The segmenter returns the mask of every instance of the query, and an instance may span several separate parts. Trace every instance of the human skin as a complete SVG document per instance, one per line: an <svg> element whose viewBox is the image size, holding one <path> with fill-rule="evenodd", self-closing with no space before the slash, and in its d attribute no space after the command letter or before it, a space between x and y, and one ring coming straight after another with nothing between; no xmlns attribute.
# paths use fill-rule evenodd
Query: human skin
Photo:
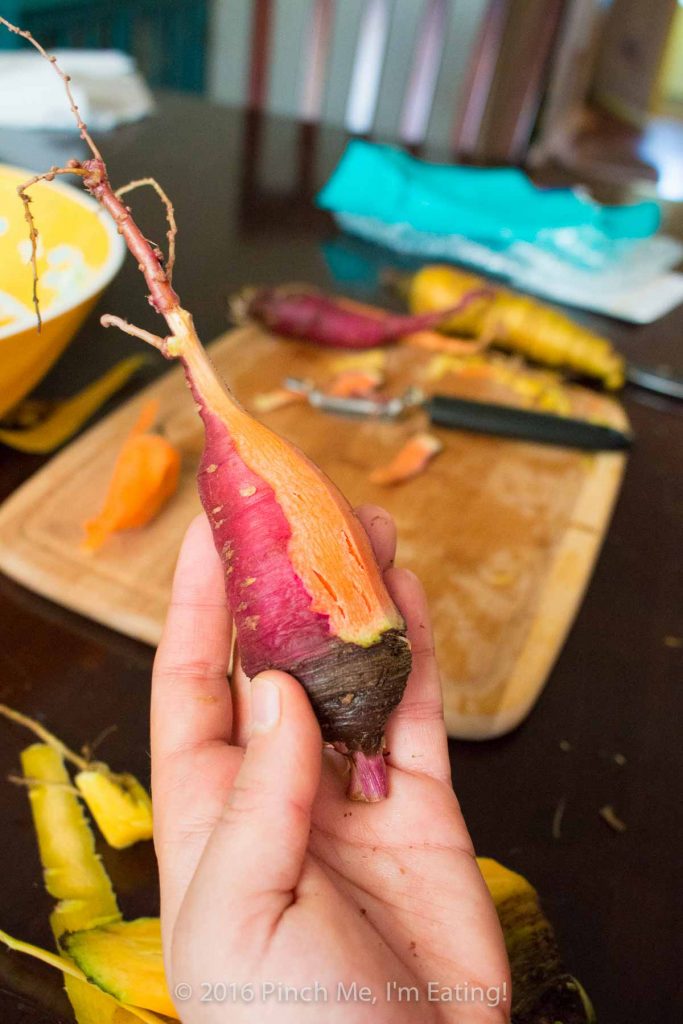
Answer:
<svg viewBox="0 0 683 1024"><path fill-rule="evenodd" d="M184 1024L300 1024L305 1020L350 1024L426 1024L502 1022L509 1019L510 977L500 925L474 856L472 844L453 790L431 628L423 590L413 573L393 567L396 532L386 512L366 506L358 512L372 542L389 591L405 617L413 650L413 668L404 697L386 728L389 798L376 805L348 801L345 758L322 747L319 728L303 688L287 674L269 670L249 682L237 664L230 689L226 682L232 639L221 566L204 516L190 525L178 560L170 608L154 667L151 723L155 845L159 864L162 930L167 978ZM290 986L303 993L318 982L315 1002L285 1000L282 989L263 989L264 984ZM430 981L459 994L451 1002L427 999ZM420 997L399 1001L393 984L417 988ZM358 995L365 985L376 1001L367 1003ZM471 999L474 985L493 995Z"/></svg>

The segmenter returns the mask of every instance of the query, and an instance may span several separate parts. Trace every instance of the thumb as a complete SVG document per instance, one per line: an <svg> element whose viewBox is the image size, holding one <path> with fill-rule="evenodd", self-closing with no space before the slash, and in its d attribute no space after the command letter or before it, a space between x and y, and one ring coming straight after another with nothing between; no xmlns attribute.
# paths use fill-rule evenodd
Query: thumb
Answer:
<svg viewBox="0 0 683 1024"><path fill-rule="evenodd" d="M300 877L309 838L312 807L320 781L322 741L319 727L304 689L296 680L282 672L268 670L252 680L252 730L243 761L222 814L205 849L188 894L194 910L198 911L206 926L207 920L230 921L237 930L247 913L252 920L256 906L280 916L289 904Z"/></svg>

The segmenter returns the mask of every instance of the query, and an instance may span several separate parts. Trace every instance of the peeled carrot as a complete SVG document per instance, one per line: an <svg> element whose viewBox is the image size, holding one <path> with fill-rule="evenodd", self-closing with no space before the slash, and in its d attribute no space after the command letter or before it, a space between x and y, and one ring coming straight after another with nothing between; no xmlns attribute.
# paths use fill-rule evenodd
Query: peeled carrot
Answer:
<svg viewBox="0 0 683 1024"><path fill-rule="evenodd" d="M425 470L429 462L443 449L443 445L437 437L428 433L422 433L412 436L387 465L375 469L369 476L370 482L384 486L394 485L415 477Z"/></svg>
<svg viewBox="0 0 683 1024"><path fill-rule="evenodd" d="M408 334L437 327L451 317L460 313L479 297L490 292L485 288L478 288L461 296L449 308L416 316L397 315L341 299L336 299L313 290L285 286L280 288L246 289L230 303L236 322L251 320L260 323L276 334L311 341L323 346L347 348L368 348L391 343Z"/></svg>
<svg viewBox="0 0 683 1024"><path fill-rule="evenodd" d="M49 58L62 78L83 139L92 157L45 173L48 178L64 172L78 175L86 189L113 218L147 283L150 304L164 319L170 333L162 338L110 315L102 318L103 326L114 325L158 348L167 359L180 358L205 431L205 446L198 472L198 488L222 566L243 667L249 677L271 667L287 671L303 682L320 724L323 738L350 756L350 797L378 801L388 794L383 750L385 722L402 697L412 660L404 622L386 588L368 537L352 509L329 479L297 448L253 418L222 383L199 340L190 313L183 308L170 280L175 227L170 200L157 188L166 205L169 224L169 259L145 237L119 194L112 188L104 160L84 125L59 65ZM125 500L122 505L111 496L104 509L118 525L139 521ZM35 178L21 189L33 246L37 235L26 194ZM128 443L137 447L143 437L138 428ZM125 481L130 468L124 459L120 472ZM386 324L379 324L382 337L388 333Z"/></svg>
<svg viewBox="0 0 683 1024"><path fill-rule="evenodd" d="M180 456L176 448L166 439L149 431L158 416L159 402L150 399L142 409L137 421L123 445L117 459L102 510L97 516L85 523L84 550L97 551L112 533L145 525L153 519L177 488L180 470Z"/></svg>

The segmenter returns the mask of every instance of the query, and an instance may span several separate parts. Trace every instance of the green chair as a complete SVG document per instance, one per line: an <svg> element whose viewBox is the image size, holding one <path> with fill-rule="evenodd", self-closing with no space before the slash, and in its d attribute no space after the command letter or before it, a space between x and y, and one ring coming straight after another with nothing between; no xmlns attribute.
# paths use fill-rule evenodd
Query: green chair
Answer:
<svg viewBox="0 0 683 1024"><path fill-rule="evenodd" d="M203 93L205 85L205 57L207 30L207 0L106 0L95 3L90 0L3 0L2 13L8 20L31 32L47 49L62 48L116 48L133 55L147 81L151 86ZM25 45L24 41L4 30L0 35L0 49L15 49Z"/></svg>

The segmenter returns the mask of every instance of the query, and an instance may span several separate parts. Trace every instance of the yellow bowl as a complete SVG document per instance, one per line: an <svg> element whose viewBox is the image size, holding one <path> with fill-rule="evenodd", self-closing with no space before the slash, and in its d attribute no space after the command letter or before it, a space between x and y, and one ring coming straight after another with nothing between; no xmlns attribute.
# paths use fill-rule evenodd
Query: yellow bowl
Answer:
<svg viewBox="0 0 683 1024"><path fill-rule="evenodd" d="M31 188L31 208L39 234L38 245L39 296L43 329L39 333L32 298L33 283L30 259L30 243L22 204L16 192L17 186L31 177L31 172L0 164L0 417L32 390L69 343L105 288L119 270L125 254L125 245L111 220L92 198L73 186L58 182L41 182Z"/></svg>

